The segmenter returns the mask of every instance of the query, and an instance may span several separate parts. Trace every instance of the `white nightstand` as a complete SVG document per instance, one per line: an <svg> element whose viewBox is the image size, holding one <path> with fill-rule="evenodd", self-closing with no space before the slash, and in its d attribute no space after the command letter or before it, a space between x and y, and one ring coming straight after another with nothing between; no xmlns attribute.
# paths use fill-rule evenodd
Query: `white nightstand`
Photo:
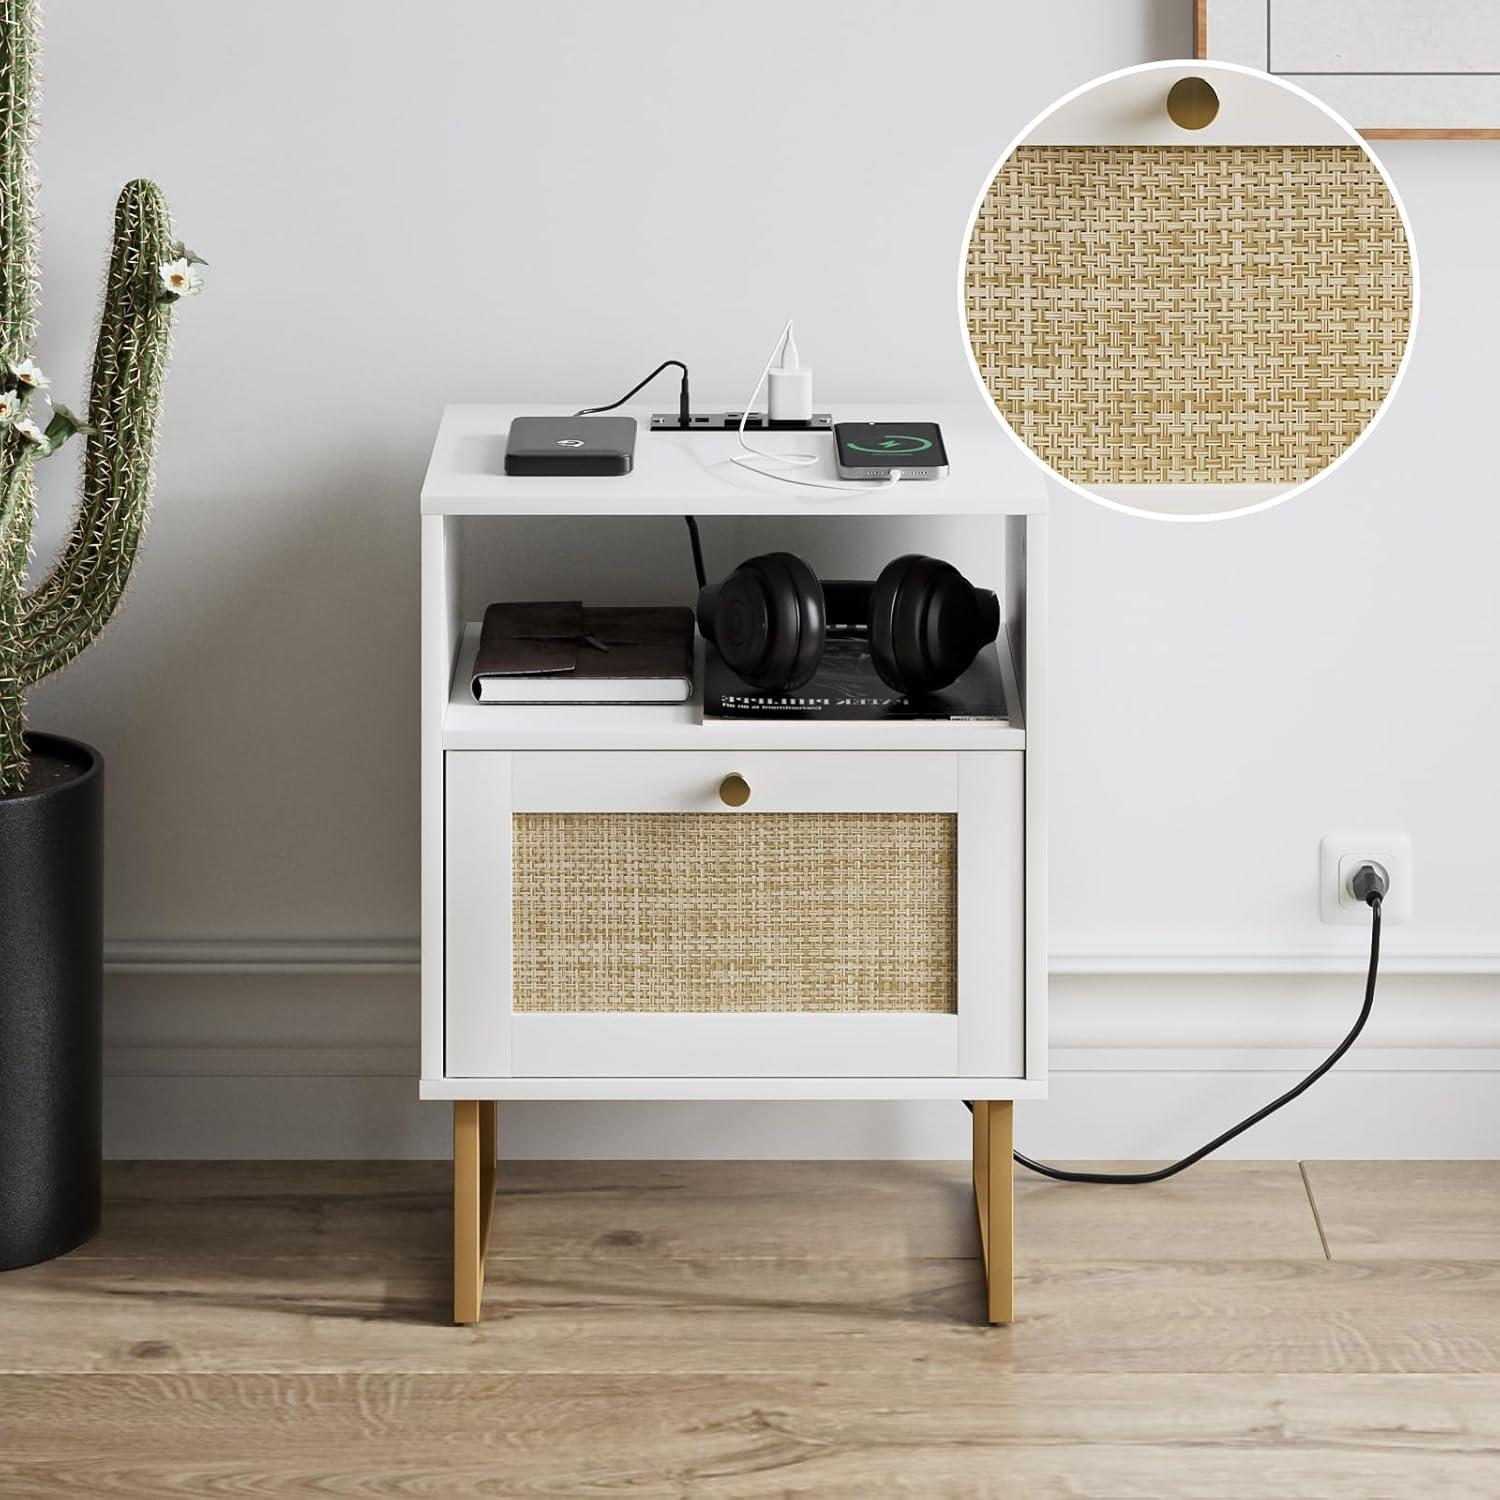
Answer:
<svg viewBox="0 0 1500 1500"><path fill-rule="evenodd" d="M1045 796L1044 783L1046 499L1043 478L977 400L969 407L835 407L840 421L923 417L941 422L952 468L947 480L843 493L795 487L732 465L733 435L650 433L648 407L630 408L640 425L633 473L615 478L507 478L502 467L509 419L549 408L460 405L446 409L422 491L422 1097L454 1102L454 1319L478 1321L493 1201L499 1099L973 1099L975 1187L988 1276L990 1322L1009 1322L1012 1310L1011 1103L1046 1094ZM684 516L727 518L912 516L972 521L973 545L943 554L977 581L1003 580L1004 631L998 644L1014 713L1010 724L703 721L701 700L680 706L515 708L475 704L468 685L478 626L466 619L459 567L465 542L514 517ZM631 972L638 980L660 962L661 1009L647 982L619 1009L587 998L564 1010L547 982L549 921L589 922L588 909L566 912L569 860L613 861L639 912ZM803 938L792 868L840 899L818 919L847 935L812 952ZM742 939L777 968L776 1009L765 1008L766 988L714 956ZM945 956L906 991L891 981L890 955L908 945ZM880 859L898 838L936 873L913 882L910 864ZM832 446L826 433L759 436L765 447ZM746 847L760 883L741 908L733 894ZM735 772L750 785L749 802L731 807L719 788ZM704 868L727 898L703 907ZM544 912L527 898L542 888L554 892Z"/></svg>

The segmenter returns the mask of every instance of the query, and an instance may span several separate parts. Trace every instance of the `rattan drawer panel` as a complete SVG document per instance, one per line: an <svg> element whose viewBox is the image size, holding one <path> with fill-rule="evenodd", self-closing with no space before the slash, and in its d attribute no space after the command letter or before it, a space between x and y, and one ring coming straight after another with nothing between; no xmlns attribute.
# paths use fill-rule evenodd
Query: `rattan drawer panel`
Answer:
<svg viewBox="0 0 1500 1500"><path fill-rule="evenodd" d="M980 373L1000 412L1024 442L1059 473L1080 484L1293 483L1309 478L1339 456L1368 425L1398 374L1412 313L1412 261L1397 206L1373 162L1356 146L1036 146L1020 147L1003 163L980 206L969 244L966 289L970 338Z"/></svg>
<svg viewBox="0 0 1500 1500"><path fill-rule="evenodd" d="M516 1012L658 1012L684 1014L764 1012L914 1012L952 1014L956 1008L956 818L948 814L699 814L527 813L513 817L513 987Z"/></svg>

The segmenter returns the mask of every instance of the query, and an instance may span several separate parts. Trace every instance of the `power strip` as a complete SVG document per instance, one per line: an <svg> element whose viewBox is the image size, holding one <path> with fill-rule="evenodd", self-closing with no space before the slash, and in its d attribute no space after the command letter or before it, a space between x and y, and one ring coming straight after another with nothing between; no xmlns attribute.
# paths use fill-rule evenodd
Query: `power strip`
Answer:
<svg viewBox="0 0 1500 1500"><path fill-rule="evenodd" d="M748 414L738 411L691 413L686 428L677 413L655 413L651 416L649 430L663 432L698 431L718 432L739 430L743 415L745 431L833 431L833 416L829 413L814 413L806 420L770 420L765 412L752 410Z"/></svg>

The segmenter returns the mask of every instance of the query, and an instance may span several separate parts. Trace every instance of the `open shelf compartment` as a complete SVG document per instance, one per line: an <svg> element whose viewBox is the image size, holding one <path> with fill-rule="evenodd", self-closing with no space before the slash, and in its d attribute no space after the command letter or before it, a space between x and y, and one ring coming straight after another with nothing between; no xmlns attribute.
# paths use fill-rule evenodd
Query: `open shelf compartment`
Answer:
<svg viewBox="0 0 1500 1500"><path fill-rule="evenodd" d="M1002 629L997 645L1011 719L1009 724L934 720L898 721L775 721L704 718L702 640L698 639L694 694L688 702L671 705L580 705L518 706L475 702L470 685L480 626L471 621L465 626L453 673L443 727L444 750L588 749L645 750L687 750L723 748L970 750L1024 750L1025 728L1008 634Z"/></svg>

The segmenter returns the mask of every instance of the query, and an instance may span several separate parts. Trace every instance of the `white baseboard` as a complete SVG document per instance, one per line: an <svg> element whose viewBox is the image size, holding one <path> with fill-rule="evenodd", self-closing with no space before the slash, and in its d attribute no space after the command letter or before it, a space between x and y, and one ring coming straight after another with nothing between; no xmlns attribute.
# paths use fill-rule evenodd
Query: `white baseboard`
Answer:
<svg viewBox="0 0 1500 1500"><path fill-rule="evenodd" d="M417 949L410 942L193 942L111 943L107 949L106 1148L112 1157L426 1157L446 1154L449 1125L445 1106L418 1102ZM1075 950L1056 961L1052 983L1051 1099L1018 1107L1021 1149L1040 1156L1161 1158L1186 1151L1296 1081L1342 1035L1359 1009L1358 955L1213 953L1086 955ZM1500 1149L1500 985L1478 945L1438 954L1402 956L1387 969L1367 1034L1336 1071L1289 1108L1251 1131L1226 1153L1254 1157L1496 1157ZM960 1157L968 1152L967 1115L946 1104L809 1104L519 1104L502 1106L503 1153L515 1157Z"/></svg>

